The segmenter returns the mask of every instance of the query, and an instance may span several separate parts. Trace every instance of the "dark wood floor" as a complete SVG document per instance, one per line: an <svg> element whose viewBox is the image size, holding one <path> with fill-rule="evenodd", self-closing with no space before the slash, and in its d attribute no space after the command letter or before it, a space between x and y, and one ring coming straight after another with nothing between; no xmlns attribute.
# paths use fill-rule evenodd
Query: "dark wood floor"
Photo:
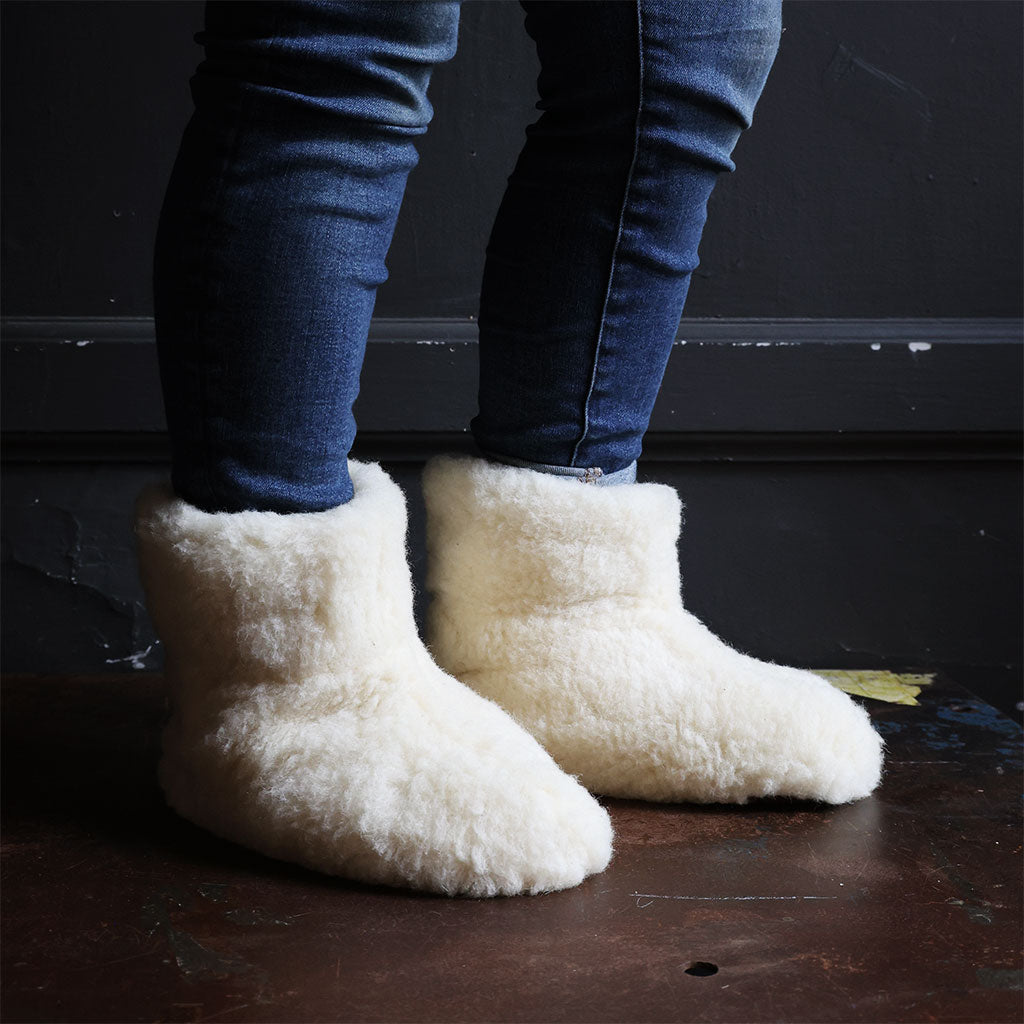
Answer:
<svg viewBox="0 0 1024 1024"><path fill-rule="evenodd" d="M1018 725L941 677L914 707L869 703L888 744L888 773L875 797L839 809L778 801L737 808L608 803L618 836L610 869L568 893L487 901L453 900L343 882L271 861L208 836L166 810L155 782L156 737L165 702L160 679L148 675L99 678L10 677L4 684L3 1021L297 1021L1021 1021L1021 737Z"/></svg>

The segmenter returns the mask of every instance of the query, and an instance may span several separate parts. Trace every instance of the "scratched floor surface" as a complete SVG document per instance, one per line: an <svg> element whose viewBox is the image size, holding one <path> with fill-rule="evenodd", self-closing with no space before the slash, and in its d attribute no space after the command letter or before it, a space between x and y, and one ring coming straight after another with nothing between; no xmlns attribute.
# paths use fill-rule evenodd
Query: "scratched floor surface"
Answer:
<svg viewBox="0 0 1024 1024"><path fill-rule="evenodd" d="M888 772L877 796L840 809L773 801L741 808L647 805L611 800L618 850L610 869L569 893L487 901L450 900L346 883L273 862L208 836L165 810L154 780L156 737L164 702L158 677L14 678L4 686L3 1021L304 1021L1020 1021L1020 733L1016 724L941 678L921 695L922 706L869 705L888 744Z"/></svg>

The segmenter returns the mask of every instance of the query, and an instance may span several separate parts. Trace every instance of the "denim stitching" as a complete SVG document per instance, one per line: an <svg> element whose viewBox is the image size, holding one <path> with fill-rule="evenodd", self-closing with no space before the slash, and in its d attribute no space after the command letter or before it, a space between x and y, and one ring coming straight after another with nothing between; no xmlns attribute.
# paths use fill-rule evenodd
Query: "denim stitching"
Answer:
<svg viewBox="0 0 1024 1024"><path fill-rule="evenodd" d="M636 0L638 74L638 101L635 125L634 148L625 186L609 270L608 281L602 309L595 348L593 368L583 410L583 431L574 448L569 465L575 467L581 446L587 438L590 427L589 414L591 402L597 379L607 309L612 289L626 211L628 207L634 171L638 160L641 117L643 109L644 91L643 29L641 10L641 0Z"/></svg>

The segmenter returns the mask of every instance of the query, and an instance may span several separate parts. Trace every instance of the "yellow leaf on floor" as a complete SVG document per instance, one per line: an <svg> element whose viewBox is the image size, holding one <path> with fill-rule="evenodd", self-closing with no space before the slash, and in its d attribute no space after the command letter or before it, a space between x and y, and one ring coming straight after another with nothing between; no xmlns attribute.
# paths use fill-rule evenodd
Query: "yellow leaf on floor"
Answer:
<svg viewBox="0 0 1024 1024"><path fill-rule="evenodd" d="M934 682L934 674L915 674L868 670L822 670L814 669L814 673L821 676L838 688L850 694L902 705L918 705L916 698L922 687Z"/></svg>

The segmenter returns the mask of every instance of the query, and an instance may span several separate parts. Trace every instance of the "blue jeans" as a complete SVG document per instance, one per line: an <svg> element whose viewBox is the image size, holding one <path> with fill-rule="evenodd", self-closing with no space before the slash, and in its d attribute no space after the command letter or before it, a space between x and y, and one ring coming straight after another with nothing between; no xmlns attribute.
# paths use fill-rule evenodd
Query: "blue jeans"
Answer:
<svg viewBox="0 0 1024 1024"><path fill-rule="evenodd" d="M346 502L353 494L346 463L357 429L352 413L372 310L409 172L417 161L415 138L426 131L433 112L426 93L433 67L456 53L459 2L288 2L208 2L201 42L207 54L190 81L195 110L185 131L162 207L153 261L156 333L177 493L206 511L318 511ZM778 49L782 0L606 0L595 2L521 2L541 62L539 119L530 126L488 240L479 311L480 363L479 412L469 425L482 455L597 481L631 480L697 259L709 198L718 174L735 169L729 155L752 114Z"/></svg>

